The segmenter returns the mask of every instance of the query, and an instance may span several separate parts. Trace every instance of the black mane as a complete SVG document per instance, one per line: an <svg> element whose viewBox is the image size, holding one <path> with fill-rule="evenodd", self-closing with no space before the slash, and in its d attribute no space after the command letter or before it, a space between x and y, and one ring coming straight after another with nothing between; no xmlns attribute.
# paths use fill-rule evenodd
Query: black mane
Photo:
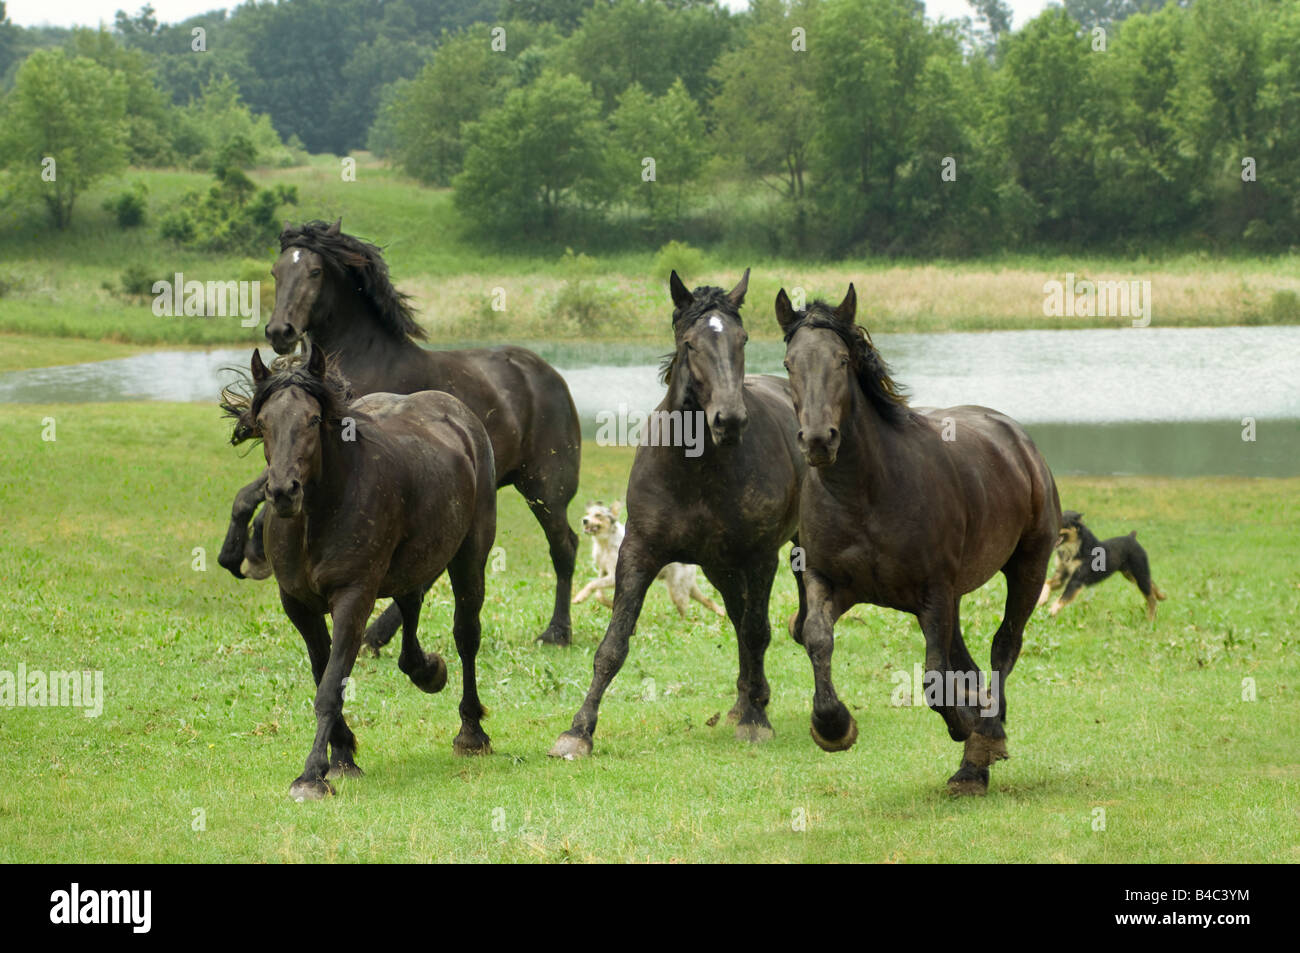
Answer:
<svg viewBox="0 0 1300 953"><path fill-rule="evenodd" d="M393 336L426 339L426 331L415 322L408 295L396 290L391 281L380 248L343 232L330 233L330 224L313 220L298 227L286 227L280 235L281 252L295 246L318 253L335 274L354 284L371 303L381 326Z"/></svg>
<svg viewBox="0 0 1300 953"><path fill-rule="evenodd" d="M875 348L866 329L855 324L846 324L834 317L832 306L821 300L815 300L804 311L795 313L800 317L785 331L784 340L787 345L795 333L802 328L829 329L835 332L849 349L854 373L864 394L875 409L888 423L898 427L908 420L911 414L905 392L892 378L890 368Z"/></svg>
<svg viewBox="0 0 1300 953"><path fill-rule="evenodd" d="M338 370L333 360L327 360L325 378L319 378L308 372L300 353L278 357L270 366L270 375L259 383L254 383L245 371L238 369L239 378L236 383L223 388L220 405L225 415L235 421L230 443L237 445L251 439L260 439L255 418L267 400L278 391L291 386L302 388L321 405L323 420L334 422L345 416L354 398L348 381Z"/></svg>
<svg viewBox="0 0 1300 953"><path fill-rule="evenodd" d="M736 323L743 324L739 311L727 292L721 288L712 286L701 286L692 290L693 302L685 308L675 308L672 319L674 334L678 337L706 314L716 311L720 311L735 319ZM660 360L659 379L661 384L669 385L677 356L676 348L672 353L664 355Z"/></svg>

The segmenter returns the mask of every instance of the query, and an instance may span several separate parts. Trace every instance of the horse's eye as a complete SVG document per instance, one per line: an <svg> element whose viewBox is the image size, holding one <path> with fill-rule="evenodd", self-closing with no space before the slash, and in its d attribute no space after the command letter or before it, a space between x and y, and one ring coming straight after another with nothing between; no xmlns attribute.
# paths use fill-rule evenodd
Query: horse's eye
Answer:
<svg viewBox="0 0 1300 953"><path fill-rule="evenodd" d="M322 417L319 415L317 415L312 418L311 425L314 426L319 426L322 421Z"/></svg>
<svg viewBox="0 0 1300 953"><path fill-rule="evenodd" d="M788 360L787 360L782 363L788 374L791 371L790 364Z"/></svg>
<svg viewBox="0 0 1300 953"><path fill-rule="evenodd" d="M847 366L849 363L849 358L846 356L841 356L839 363L841 367Z"/></svg>
<svg viewBox="0 0 1300 953"><path fill-rule="evenodd" d="M321 269L318 267L310 270L309 275L312 277L318 277L321 273Z"/></svg>

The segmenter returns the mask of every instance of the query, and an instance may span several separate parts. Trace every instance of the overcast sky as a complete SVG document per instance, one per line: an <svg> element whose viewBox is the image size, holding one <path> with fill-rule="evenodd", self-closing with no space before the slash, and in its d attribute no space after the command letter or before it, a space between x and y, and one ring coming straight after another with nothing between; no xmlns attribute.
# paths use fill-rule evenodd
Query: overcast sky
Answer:
<svg viewBox="0 0 1300 953"><path fill-rule="evenodd" d="M96 26L101 23L111 27L116 9L125 9L134 14L146 0L8 0L7 7L11 21L24 27L44 24L60 26ZM178 22L196 14L223 7L234 8L238 3L224 3L220 0L151 0L158 19L166 23ZM970 15L971 9L965 0L926 0L927 15L932 18L955 18ZM1008 0L1014 14L1013 25L1017 28L1037 14L1048 5L1048 0ZM748 0L720 0L724 5L734 10L744 10L748 5Z"/></svg>

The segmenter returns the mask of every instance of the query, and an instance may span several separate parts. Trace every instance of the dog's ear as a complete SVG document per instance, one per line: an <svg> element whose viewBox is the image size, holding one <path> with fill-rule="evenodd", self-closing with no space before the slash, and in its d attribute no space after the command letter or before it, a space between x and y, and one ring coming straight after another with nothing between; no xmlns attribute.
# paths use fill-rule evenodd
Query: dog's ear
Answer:
<svg viewBox="0 0 1300 953"><path fill-rule="evenodd" d="M621 514L621 501L614 501L610 507L610 511L616 519Z"/></svg>

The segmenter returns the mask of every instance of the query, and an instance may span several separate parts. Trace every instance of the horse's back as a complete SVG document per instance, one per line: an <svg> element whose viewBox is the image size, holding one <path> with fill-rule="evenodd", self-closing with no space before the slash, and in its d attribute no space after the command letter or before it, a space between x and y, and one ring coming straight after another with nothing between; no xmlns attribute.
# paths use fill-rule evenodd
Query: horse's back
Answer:
<svg viewBox="0 0 1300 953"><path fill-rule="evenodd" d="M549 449L560 443L575 450L580 449L581 437L576 409L566 383L557 370L531 350L513 344L486 348L424 352L430 370L426 387L450 392L464 402L485 424L493 438L501 481L511 479L515 471L529 460L535 460L543 443Z"/></svg>
<svg viewBox="0 0 1300 953"><path fill-rule="evenodd" d="M387 437L400 439L409 436L418 437L420 442L408 448L408 452L421 457L425 451L436 452L450 449L462 451L478 469L486 465L492 472L491 477L496 480L491 441L480 419L463 401L445 391L425 390L410 394L399 394L380 392L368 394L354 401L349 407L368 419Z"/></svg>

